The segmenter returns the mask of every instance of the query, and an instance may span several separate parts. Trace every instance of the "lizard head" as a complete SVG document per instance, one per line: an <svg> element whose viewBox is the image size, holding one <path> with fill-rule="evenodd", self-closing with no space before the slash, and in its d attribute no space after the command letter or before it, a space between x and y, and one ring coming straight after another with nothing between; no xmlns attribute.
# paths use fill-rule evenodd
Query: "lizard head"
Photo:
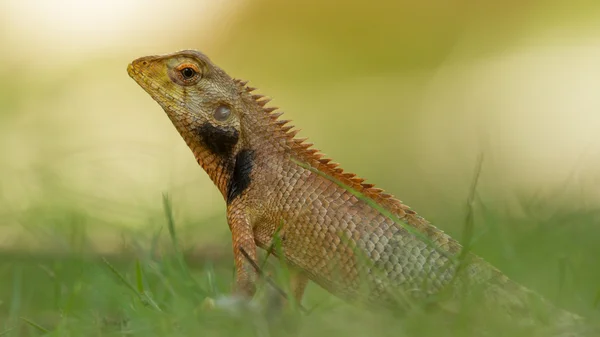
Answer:
<svg viewBox="0 0 600 337"><path fill-rule="evenodd" d="M163 109L196 155L198 151L209 150L216 156L227 157L232 155L240 137L240 121L239 116L243 108L241 99L234 80L213 64L206 56L199 52L186 50L171 54L158 56L147 56L134 60L128 67L129 74Z"/></svg>
<svg viewBox="0 0 600 337"><path fill-rule="evenodd" d="M248 162L251 158L248 141L244 135L242 118L248 119L251 111L259 106L243 88L243 84L229 77L225 72L215 65L203 54L197 51L186 50L170 54L157 56L148 56L136 59L128 67L129 75L161 106L194 154L198 162L206 171L222 192L226 194L236 163L240 165L240 155L245 162L245 167L249 167Z"/></svg>

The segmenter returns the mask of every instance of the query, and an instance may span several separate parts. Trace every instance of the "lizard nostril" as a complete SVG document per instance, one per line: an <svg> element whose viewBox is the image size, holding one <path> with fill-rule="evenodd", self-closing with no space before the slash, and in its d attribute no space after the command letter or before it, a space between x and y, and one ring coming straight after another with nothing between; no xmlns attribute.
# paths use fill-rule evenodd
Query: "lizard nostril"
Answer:
<svg viewBox="0 0 600 337"><path fill-rule="evenodd" d="M142 64L144 66L145 66L149 63L147 61L143 61Z"/></svg>

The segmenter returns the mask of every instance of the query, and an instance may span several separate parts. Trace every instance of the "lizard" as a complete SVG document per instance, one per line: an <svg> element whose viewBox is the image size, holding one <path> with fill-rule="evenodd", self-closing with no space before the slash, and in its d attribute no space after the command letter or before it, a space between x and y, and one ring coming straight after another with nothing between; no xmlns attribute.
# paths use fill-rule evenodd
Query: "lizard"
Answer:
<svg viewBox="0 0 600 337"><path fill-rule="evenodd" d="M234 294L250 299L256 291L257 274L250 262L257 259L257 248L268 250L292 268L291 292L297 303L301 302L307 284L310 280L343 300L377 306L391 306L407 309L437 296L452 301L478 288L481 292L484 307L496 308L526 325L542 322L532 303L534 298L546 314L545 320L554 326L566 326L568 330L581 324L583 317L556 307L541 296L510 279L496 268L470 251L464 251L460 243L426 220L398 199L355 175L345 171L325 156L304 138L295 137L298 131L286 120L280 118L282 112L277 108L266 105L271 99L258 93L245 81L231 77L200 51L184 50L175 53L139 57L127 66L128 75L160 105L201 166L221 193L226 205L226 218L231 233L235 267ZM278 250L272 250L275 241L280 245Z"/></svg>

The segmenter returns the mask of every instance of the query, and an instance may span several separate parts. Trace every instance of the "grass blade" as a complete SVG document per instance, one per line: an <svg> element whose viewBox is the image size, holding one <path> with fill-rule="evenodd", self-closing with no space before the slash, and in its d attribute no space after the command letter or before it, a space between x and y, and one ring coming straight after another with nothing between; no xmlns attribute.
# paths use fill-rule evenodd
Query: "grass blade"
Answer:
<svg viewBox="0 0 600 337"><path fill-rule="evenodd" d="M9 328L1 332L0 333L0 337L5 335L12 331L13 330L15 329L13 328Z"/></svg>
<svg viewBox="0 0 600 337"><path fill-rule="evenodd" d="M26 318L22 317L19 318L22 320L39 331L45 334L50 332L49 330L34 322Z"/></svg>
<svg viewBox="0 0 600 337"><path fill-rule="evenodd" d="M195 291L201 294L203 298L207 296L206 292L202 290L196 281L192 276L185 262L183 255L180 251L176 232L175 227L173 214L172 209L172 203L167 193L163 193L163 206L165 215L167 220L167 224L173 247L180 270L184 275L190 282Z"/></svg>
<svg viewBox="0 0 600 337"><path fill-rule="evenodd" d="M137 295L141 302L146 306L150 306L157 311L162 312L162 311L156 302L151 298L147 292L143 291L138 291L135 286L128 281L118 270L104 258L102 258L103 261L108 267L126 287L130 289L133 293ZM139 283L140 281L142 283L141 287L143 290L143 283L141 267L137 259L136 270L136 274L138 273L138 287L140 286Z"/></svg>
<svg viewBox="0 0 600 337"><path fill-rule="evenodd" d="M215 296L218 294L218 290L215 278L215 273L214 266L210 262L205 265L204 271L206 276L208 290L211 295L211 296Z"/></svg>
<svg viewBox="0 0 600 337"><path fill-rule="evenodd" d="M150 250L150 258L153 259L158 259L158 248L160 236L162 232L163 227L162 226L153 234Z"/></svg>
<svg viewBox="0 0 600 337"><path fill-rule="evenodd" d="M172 209L172 205L168 194L164 193L163 196L163 205L165 216L166 216L167 224L173 247L179 254L179 247L176 234Z"/></svg>
<svg viewBox="0 0 600 337"><path fill-rule="evenodd" d="M136 279L137 289L139 293L145 293L143 281L142 269L140 263L139 259L136 259Z"/></svg>
<svg viewBox="0 0 600 337"><path fill-rule="evenodd" d="M114 266L103 257L102 260L105 264L118 279L127 287L132 291L137 294L139 295L138 291Z"/></svg>
<svg viewBox="0 0 600 337"><path fill-rule="evenodd" d="M458 259L460 261L464 260L467 255L471 249L472 242L474 233L474 205L476 200L477 192L477 188L479 181L482 169L483 161L483 155L481 152L477 158L477 162L467 201L467 214L466 214L462 240L463 248Z"/></svg>

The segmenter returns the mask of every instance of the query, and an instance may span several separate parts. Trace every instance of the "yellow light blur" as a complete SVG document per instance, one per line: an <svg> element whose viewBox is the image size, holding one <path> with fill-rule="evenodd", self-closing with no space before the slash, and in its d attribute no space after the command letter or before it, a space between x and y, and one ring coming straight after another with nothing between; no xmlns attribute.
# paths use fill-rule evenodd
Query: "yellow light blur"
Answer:
<svg viewBox="0 0 600 337"><path fill-rule="evenodd" d="M3 22L6 32L3 44L11 54L27 58L29 55L18 55L24 52L34 50L40 52L46 51L66 55L75 55L92 51L105 50L113 53L124 46L133 47L149 43L156 44L157 40L162 43L175 40L180 36L191 33L198 35L210 31L206 27L212 24L228 5L229 1L187 0L159 1L151 0L7 0L0 3L0 11L4 17Z"/></svg>

